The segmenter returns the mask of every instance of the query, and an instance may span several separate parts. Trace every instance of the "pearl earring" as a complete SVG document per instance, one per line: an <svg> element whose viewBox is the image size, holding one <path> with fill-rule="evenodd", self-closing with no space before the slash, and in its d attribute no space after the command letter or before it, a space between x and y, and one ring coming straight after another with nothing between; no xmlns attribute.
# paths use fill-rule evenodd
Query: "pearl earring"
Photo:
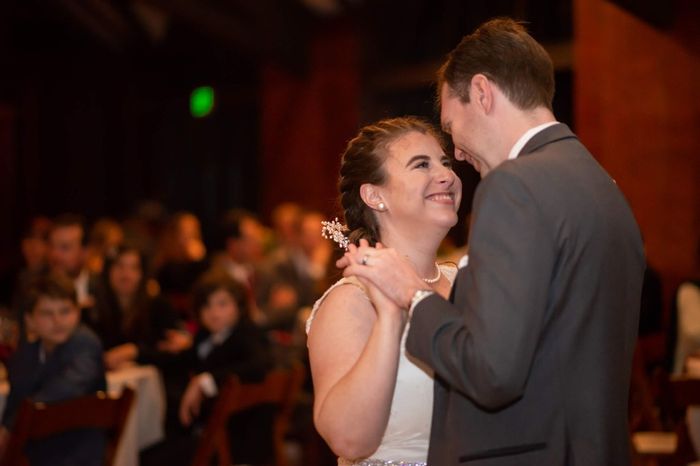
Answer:
<svg viewBox="0 0 700 466"><path fill-rule="evenodd" d="M382 202L381 201L378 205L378 209L381 211L387 210L386 209L386 207L384 203Z"/></svg>

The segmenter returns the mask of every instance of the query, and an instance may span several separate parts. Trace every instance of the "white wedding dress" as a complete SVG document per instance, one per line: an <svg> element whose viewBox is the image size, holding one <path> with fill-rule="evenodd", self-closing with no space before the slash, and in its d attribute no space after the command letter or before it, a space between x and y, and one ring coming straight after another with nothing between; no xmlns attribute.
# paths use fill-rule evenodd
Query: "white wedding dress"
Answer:
<svg viewBox="0 0 700 466"><path fill-rule="evenodd" d="M418 466L426 465L433 403L433 374L431 369L405 351L405 342L410 322L406 326L402 335L397 377L388 423L379 447L369 458L357 460L338 459L338 466L381 466L385 465ZM364 290L359 282L353 277L343 278L330 287L314 305L311 314L306 323L306 334L310 330L313 320L321 304L330 291L341 285L355 285ZM452 266L441 265L440 270L452 283L458 269Z"/></svg>

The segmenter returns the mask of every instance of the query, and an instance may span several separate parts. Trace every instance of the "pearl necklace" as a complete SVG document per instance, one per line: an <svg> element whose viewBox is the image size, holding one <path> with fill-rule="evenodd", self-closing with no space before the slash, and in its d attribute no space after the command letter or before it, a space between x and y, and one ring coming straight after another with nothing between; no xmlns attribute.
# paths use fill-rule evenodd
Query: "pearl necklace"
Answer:
<svg viewBox="0 0 700 466"><path fill-rule="evenodd" d="M423 279L426 283L431 284L436 283L440 279L442 274L439 265L435 261L435 266L437 270L437 273L435 277L431 278L423 278Z"/></svg>

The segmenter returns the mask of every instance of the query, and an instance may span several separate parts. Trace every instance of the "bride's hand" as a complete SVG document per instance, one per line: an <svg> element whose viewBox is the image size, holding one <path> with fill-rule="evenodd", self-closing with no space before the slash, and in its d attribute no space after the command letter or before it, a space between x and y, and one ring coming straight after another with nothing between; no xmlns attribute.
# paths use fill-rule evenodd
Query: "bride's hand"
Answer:
<svg viewBox="0 0 700 466"><path fill-rule="evenodd" d="M389 298L399 306L407 308L416 291L425 288L425 283L417 274L413 265L403 256L399 254L395 249L382 247L381 243L377 243L376 247L372 248L366 240L362 239L357 246L350 244L343 258L336 263L340 267L344 267L343 276L351 276L362 277L372 282Z"/></svg>
<svg viewBox="0 0 700 466"><path fill-rule="evenodd" d="M377 314L377 319L398 319L401 323L401 325L405 324L407 316L406 310L401 308L390 299L378 288L369 281L361 277L357 277L365 288L370 299Z"/></svg>

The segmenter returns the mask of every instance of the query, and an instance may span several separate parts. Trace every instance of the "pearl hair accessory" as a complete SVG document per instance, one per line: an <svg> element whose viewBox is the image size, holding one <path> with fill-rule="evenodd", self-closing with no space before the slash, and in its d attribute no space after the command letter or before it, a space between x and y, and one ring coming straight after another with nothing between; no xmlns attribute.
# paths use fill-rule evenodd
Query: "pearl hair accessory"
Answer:
<svg viewBox="0 0 700 466"><path fill-rule="evenodd" d="M321 234L323 238L330 239L335 242L341 247L347 250L350 239L343 233L349 231L347 226L339 222L337 217L332 221L322 221L321 224L322 225Z"/></svg>

